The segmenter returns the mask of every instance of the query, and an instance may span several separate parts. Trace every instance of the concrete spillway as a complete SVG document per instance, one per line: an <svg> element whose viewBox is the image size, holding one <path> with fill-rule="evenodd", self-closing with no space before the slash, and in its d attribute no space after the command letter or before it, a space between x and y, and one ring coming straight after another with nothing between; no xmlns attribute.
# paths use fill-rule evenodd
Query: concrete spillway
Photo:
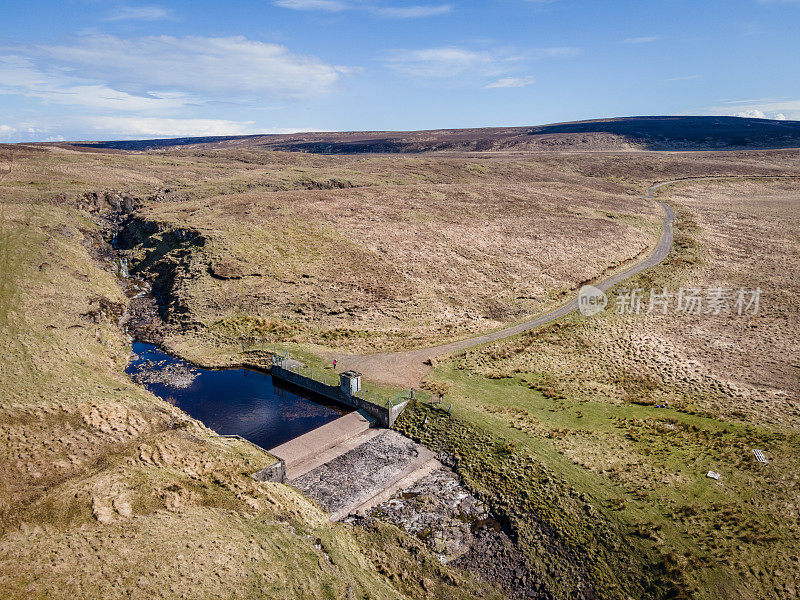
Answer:
<svg viewBox="0 0 800 600"><path fill-rule="evenodd" d="M361 374L351 372L341 373L342 380L340 385L331 385L300 373L291 369L295 361L290 361L276 357L270 370L270 374L275 378L288 382L306 391L317 395L330 401L339 403L366 413L380 426L390 428L408 404L409 400L381 403L370 401L369 397L363 393L359 396ZM357 378L356 387L351 387L352 381Z"/></svg>
<svg viewBox="0 0 800 600"><path fill-rule="evenodd" d="M286 482L301 490L329 511L332 520L338 520L350 514L363 512L389 498L399 489L411 485L440 465L432 452L394 431L372 427L374 420L361 410L345 416L268 451L285 462Z"/></svg>

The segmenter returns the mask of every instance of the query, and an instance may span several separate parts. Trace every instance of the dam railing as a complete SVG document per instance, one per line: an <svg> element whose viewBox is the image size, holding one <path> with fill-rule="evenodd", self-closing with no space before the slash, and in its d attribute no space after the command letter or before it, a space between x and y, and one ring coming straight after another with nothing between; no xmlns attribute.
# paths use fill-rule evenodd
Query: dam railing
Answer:
<svg viewBox="0 0 800 600"><path fill-rule="evenodd" d="M329 375L324 369L321 373L316 372L310 367L304 365L285 356L275 355L271 367L271 375L329 400L340 403L365 412L375 418L378 424L383 427L391 428L398 417L415 396L414 392L400 393L397 398L390 396L381 396L376 392L369 392L364 388L353 394L347 392L339 385L338 373Z"/></svg>

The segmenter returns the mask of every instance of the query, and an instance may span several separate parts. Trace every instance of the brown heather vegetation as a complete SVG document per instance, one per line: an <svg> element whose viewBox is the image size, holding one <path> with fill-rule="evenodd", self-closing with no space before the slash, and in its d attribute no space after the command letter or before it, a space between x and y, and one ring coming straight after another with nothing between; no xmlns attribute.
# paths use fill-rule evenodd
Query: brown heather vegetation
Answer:
<svg viewBox="0 0 800 600"><path fill-rule="evenodd" d="M658 237L661 212L643 193L653 181L704 175L792 175L800 163L798 150L683 153L502 153L327 156L273 152L239 143L227 148L201 145L139 152L79 149L65 145L1 147L0 162L13 166L0 182L0 286L2 481L0 556L0 595L7 597L229 597L386 598L497 597L497 591L437 562L419 542L389 526L364 531L330 522L311 502L287 486L255 482L248 476L265 458L242 444L224 440L134 384L123 373L129 348L117 320L127 302L105 257L110 213L120 212L126 225L120 237L136 273L151 280L164 301L165 346L202 363L239 363L242 336L317 356L339 349L361 352L410 347L491 330L558 304L572 290L648 252ZM681 185L662 193L679 211L678 246L667 264L641 276L639 284L762 285L763 315L729 325L719 319L568 318L549 328L473 351L436 367L429 384L448 390L456 421L419 406L399 426L430 446L460 456L459 472L509 519L527 551L570 593L591 579L597 597L787 598L797 594L797 544L797 396L796 183L752 181ZM750 462L750 447L761 447L771 461L764 469ZM679 411L650 407L666 397ZM710 468L724 473L719 483L703 477Z"/></svg>
<svg viewBox="0 0 800 600"><path fill-rule="evenodd" d="M538 452L551 447L559 457L545 461L570 473L569 462L578 468L574 476L585 483L595 474L594 501L608 505L641 536L653 542L683 580L682 590L697 598L792 598L800 588L798 469L800 364L797 262L800 247L797 235L799 181L746 179L682 183L662 191L662 196L678 208L675 250L664 264L618 287L677 291L681 287L762 288L761 305L757 315L617 315L611 310L593 318L572 317L516 338L471 351L455 362L459 370L442 369L434 378L463 388L465 417L497 435L521 438ZM756 447L769 455L769 465L759 465L751 453ZM487 383L474 386L465 372L490 378ZM705 476L709 469L723 474L717 483Z"/></svg>
<svg viewBox="0 0 800 600"><path fill-rule="evenodd" d="M13 172L0 183L0 264L2 269L0 305L0 420L2 479L0 494L0 596L7 598L180 598L375 598L500 597L496 591L440 564L420 543L394 531L355 532L350 526L330 523L324 513L294 489L280 484L254 482L248 475L265 465L266 456L245 443L219 438L174 407L134 385L124 373L130 347L117 322L126 300L110 266L96 260L105 250L96 216L73 207L84 191L121 186L125 179L159 187L165 182L153 180L152 163L171 164L144 156L145 166L133 168L125 157L29 151L15 148Z"/></svg>

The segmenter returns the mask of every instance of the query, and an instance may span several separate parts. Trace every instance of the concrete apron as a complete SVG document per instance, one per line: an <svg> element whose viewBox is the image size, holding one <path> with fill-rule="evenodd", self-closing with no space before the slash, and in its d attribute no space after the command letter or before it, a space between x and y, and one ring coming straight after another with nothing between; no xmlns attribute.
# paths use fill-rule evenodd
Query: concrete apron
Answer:
<svg viewBox="0 0 800 600"><path fill-rule="evenodd" d="M272 454L286 463L286 481L315 500L330 513L331 520L339 520L351 514L363 513L394 495L397 491L411 485L440 465L431 451L392 430L373 428L369 414L356 411L270 450Z"/></svg>
<svg viewBox="0 0 800 600"><path fill-rule="evenodd" d="M369 415L360 411L355 411L273 448L267 452L285 461L287 470L286 479L290 480L297 476L293 471L296 466L306 460L311 459L323 452L367 431L372 426L373 422Z"/></svg>

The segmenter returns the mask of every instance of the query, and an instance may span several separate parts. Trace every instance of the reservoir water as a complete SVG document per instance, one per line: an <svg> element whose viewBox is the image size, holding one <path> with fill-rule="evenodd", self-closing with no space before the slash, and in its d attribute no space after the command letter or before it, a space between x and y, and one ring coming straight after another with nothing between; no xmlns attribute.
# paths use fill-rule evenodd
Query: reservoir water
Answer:
<svg viewBox="0 0 800 600"><path fill-rule="evenodd" d="M331 421L349 412L348 408L323 404L280 385L268 374L242 368L220 369L203 369L169 355L152 344L133 342L134 357L126 370L132 379L220 434L237 434L266 449L274 447Z"/></svg>

